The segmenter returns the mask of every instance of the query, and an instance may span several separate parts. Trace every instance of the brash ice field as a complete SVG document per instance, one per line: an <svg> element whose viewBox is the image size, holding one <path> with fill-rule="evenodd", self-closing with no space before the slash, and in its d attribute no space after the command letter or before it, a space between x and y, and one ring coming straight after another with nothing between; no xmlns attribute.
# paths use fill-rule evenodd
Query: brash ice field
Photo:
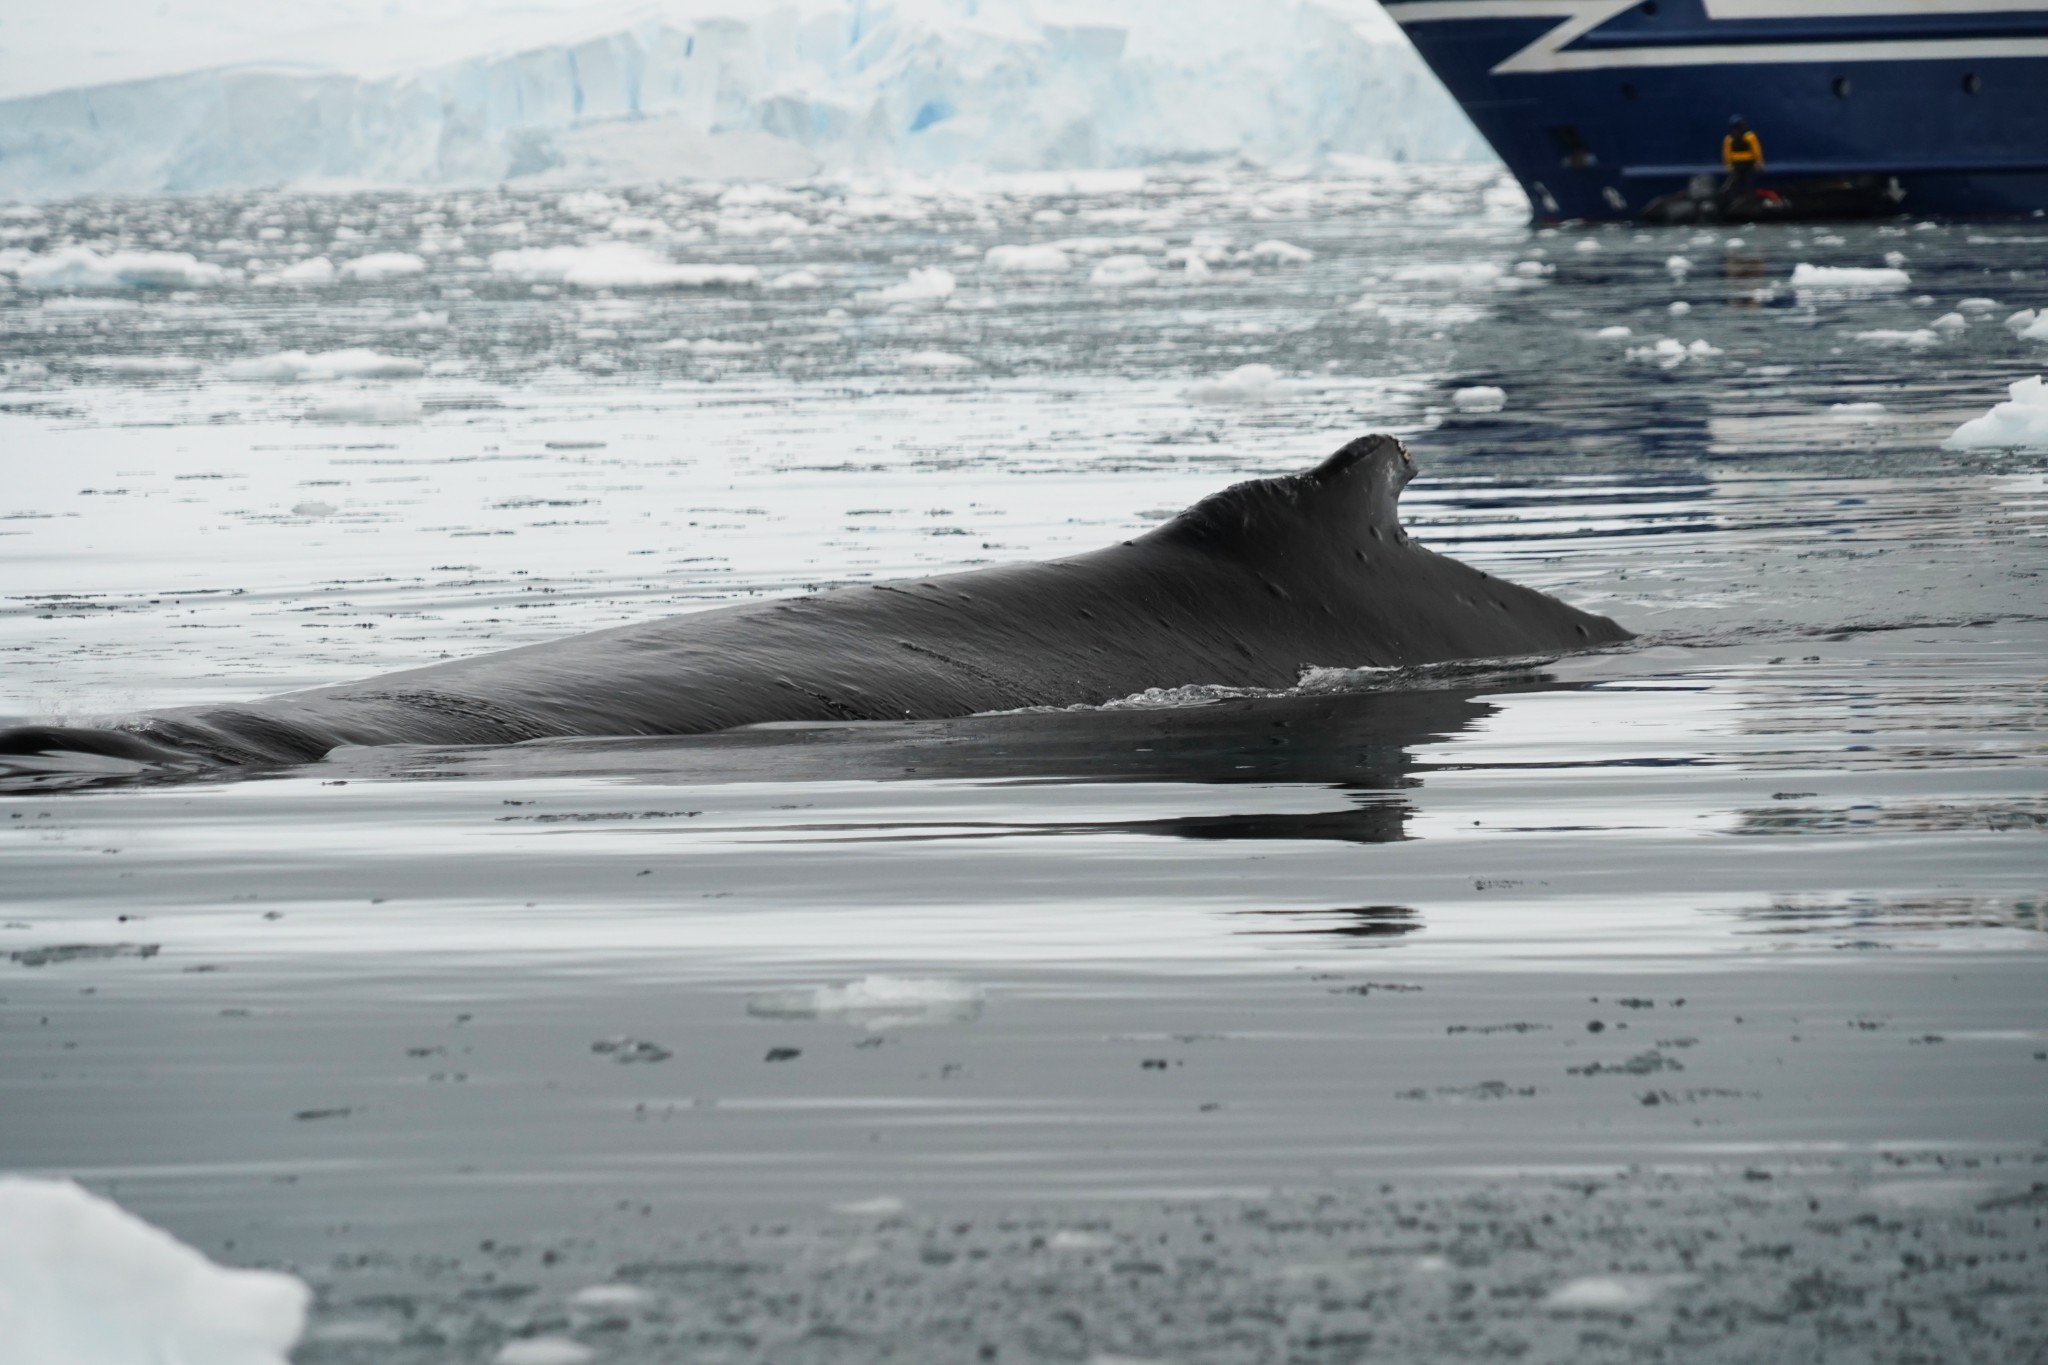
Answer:
<svg viewBox="0 0 2048 1365"><path fill-rule="evenodd" d="M2048 476L2042 451L1943 443L2048 362L2021 315L2048 306L2041 225L1533 232L1491 170L1366 168L1336 180L1195 171L1005 181L65 201L0 220L0 725L98 729L135 714L211 715L268 697L612 631L790 618L804 601L891 601L887 659L964 702L904 719L812 700L760 724L337 736L411 740L162 766L163 754L16 752L0 765L0 1165L76 1179L218 1259L297 1273L317 1294L299 1363L493 1361L2027 1360L2048 1351L2042 1224L2048 1165L2048 995L2043 995ZM1415 543L1633 634L1379 657L1342 635L1285 635L1316 584L1275 580L1270 609L1190 591L1170 635L1226 605L1253 657L1023 696L911 649L888 585L1012 582L1010 566L1175 543L1174 516L1234 483L1298 475L1372 431L1414 454L1398 525ZM625 665L551 671L552 705L621 686ZM1133 619L1090 643L1162 657Z"/></svg>

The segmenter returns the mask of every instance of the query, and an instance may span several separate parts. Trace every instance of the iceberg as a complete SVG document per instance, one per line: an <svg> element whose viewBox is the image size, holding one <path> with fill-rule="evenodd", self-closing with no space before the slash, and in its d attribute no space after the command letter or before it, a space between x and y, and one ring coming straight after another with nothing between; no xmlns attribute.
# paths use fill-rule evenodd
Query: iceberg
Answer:
<svg viewBox="0 0 2048 1365"><path fill-rule="evenodd" d="M133 79L30 92L19 79L0 103L0 198L262 187L627 184L688 177L745 181L878 173L996 172L1084 175L1157 164L1220 160L1312 168L1353 158L1420 161L1490 158L1472 126L1372 0L1280 0L1256 7L1233 0L1122 0L1084 9L1051 0L652 0L478 25L430 51L398 25L363 31L358 41L280 40L229 66L150 72L146 52L127 64Z"/></svg>
<svg viewBox="0 0 2048 1365"><path fill-rule="evenodd" d="M1995 404L1986 414L1962 423L1943 443L1943 448L1950 450L2005 449L2048 450L2048 384L2040 375L2013 382L2008 388L2009 400Z"/></svg>
<svg viewBox="0 0 2048 1365"><path fill-rule="evenodd" d="M209 1365L288 1365L289 1351L302 1333L311 1292L291 1275L221 1267L187 1244L69 1181L0 1177L0 1338L7 1360L75 1365L161 1365L165 1362L205 1362Z"/></svg>

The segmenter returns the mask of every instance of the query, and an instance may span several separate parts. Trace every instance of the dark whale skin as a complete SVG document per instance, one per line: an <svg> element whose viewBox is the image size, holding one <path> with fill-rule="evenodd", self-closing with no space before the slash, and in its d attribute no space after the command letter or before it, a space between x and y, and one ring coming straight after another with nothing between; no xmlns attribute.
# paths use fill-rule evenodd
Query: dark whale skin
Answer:
<svg viewBox="0 0 2048 1365"><path fill-rule="evenodd" d="M1077 556L720 608L240 704L166 709L102 730L39 726L0 732L0 755L70 751L149 762L276 763L310 761L341 745L496 744L559 736L684 735L774 721L943 719L990 711L1108 701L1152 688L1198 683L1287 688L1305 666L1400 666L1579 649L1632 638L1619 624L1421 548L1398 524L1398 494L1415 473L1414 457L1392 436L1355 439L1308 473L1237 483L1139 538Z"/></svg>

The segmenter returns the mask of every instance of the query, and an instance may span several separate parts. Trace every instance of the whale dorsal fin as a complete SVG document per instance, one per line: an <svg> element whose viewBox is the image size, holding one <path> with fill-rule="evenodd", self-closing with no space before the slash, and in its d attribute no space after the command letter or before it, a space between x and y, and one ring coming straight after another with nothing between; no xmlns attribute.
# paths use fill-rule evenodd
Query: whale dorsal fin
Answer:
<svg viewBox="0 0 2048 1365"><path fill-rule="evenodd" d="M1414 458L1400 441L1382 433L1354 439L1307 472L1241 482L1200 501L1143 539L1196 546L1212 553L1244 553L1259 557L1285 552L1306 537L1405 542L1398 515L1398 495L1417 470Z"/></svg>

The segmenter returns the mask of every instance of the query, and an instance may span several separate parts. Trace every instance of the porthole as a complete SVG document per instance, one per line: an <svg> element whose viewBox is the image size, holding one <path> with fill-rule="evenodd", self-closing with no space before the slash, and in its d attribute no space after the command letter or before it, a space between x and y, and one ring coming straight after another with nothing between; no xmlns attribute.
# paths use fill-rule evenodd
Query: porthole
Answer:
<svg viewBox="0 0 2048 1365"><path fill-rule="evenodd" d="M1962 89L1966 94L1973 95L1980 93L1982 86L1981 78L1975 72L1965 74L1961 83Z"/></svg>
<svg viewBox="0 0 2048 1365"><path fill-rule="evenodd" d="M1832 92L1838 98L1847 99L1851 93L1852 87L1850 79L1846 77L1835 77L1832 82Z"/></svg>

